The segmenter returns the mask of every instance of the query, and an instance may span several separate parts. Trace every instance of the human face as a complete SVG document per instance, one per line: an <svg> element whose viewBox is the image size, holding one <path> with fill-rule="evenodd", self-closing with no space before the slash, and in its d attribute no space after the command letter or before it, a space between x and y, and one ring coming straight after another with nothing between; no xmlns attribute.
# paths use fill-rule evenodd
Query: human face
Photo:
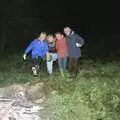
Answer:
<svg viewBox="0 0 120 120"><path fill-rule="evenodd" d="M55 35L57 40L59 40L63 38L63 35L62 35L58 33L58 34Z"/></svg>
<svg viewBox="0 0 120 120"><path fill-rule="evenodd" d="M49 36L48 38L48 42L54 42L54 37L53 36Z"/></svg>
<svg viewBox="0 0 120 120"><path fill-rule="evenodd" d="M68 27L64 28L64 32L68 37L70 35L71 31L72 30Z"/></svg>

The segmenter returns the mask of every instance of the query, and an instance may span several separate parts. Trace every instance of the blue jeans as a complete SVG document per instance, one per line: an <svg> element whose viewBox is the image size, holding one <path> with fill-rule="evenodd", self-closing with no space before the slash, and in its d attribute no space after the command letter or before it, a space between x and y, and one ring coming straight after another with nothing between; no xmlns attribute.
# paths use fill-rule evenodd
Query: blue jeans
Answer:
<svg viewBox="0 0 120 120"><path fill-rule="evenodd" d="M67 70L67 57L59 57L58 60L60 70L65 71Z"/></svg>
<svg viewBox="0 0 120 120"><path fill-rule="evenodd" d="M50 53L51 57L52 57L51 61L48 61L46 62L47 66L47 72L50 74L52 74L53 70L53 62L57 60L58 56L57 57L57 53Z"/></svg>

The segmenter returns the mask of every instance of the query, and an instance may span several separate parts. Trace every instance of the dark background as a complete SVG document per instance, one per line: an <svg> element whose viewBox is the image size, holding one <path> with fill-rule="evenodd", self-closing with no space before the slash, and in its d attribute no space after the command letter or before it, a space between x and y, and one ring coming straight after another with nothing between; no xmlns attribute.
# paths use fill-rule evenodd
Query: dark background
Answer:
<svg viewBox="0 0 120 120"><path fill-rule="evenodd" d="M79 0L79 1L74 0L70 1L65 0L63 1L56 0L52 1L52 0L47 1L39 0L5 0L0 3L0 52L3 53L8 53L10 54L20 52L24 52L25 47L29 44L30 41L37 37L40 32L44 31L49 33L53 33L58 31L62 31L64 26L68 25L70 26L85 39L86 43L83 49L84 53L88 56L105 56L114 55L119 56L120 50L120 33L119 4L114 2L99 2L83 1Z"/></svg>

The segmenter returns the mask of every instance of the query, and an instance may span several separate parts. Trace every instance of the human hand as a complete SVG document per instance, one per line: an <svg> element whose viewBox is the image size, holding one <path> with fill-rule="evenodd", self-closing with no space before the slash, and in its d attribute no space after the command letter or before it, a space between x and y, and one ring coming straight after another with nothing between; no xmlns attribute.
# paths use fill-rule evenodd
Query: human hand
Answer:
<svg viewBox="0 0 120 120"><path fill-rule="evenodd" d="M26 60L26 54L24 54L23 57L24 60Z"/></svg>
<svg viewBox="0 0 120 120"><path fill-rule="evenodd" d="M51 57L50 53L47 53L46 55L46 59L47 61L51 61Z"/></svg>
<svg viewBox="0 0 120 120"><path fill-rule="evenodd" d="M82 45L80 43L76 43L76 47L81 47Z"/></svg>

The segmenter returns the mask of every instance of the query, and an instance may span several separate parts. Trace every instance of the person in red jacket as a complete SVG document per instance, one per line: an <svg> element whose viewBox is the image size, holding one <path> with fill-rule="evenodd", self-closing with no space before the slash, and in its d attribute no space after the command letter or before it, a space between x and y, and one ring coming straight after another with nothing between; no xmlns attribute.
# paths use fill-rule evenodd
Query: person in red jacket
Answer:
<svg viewBox="0 0 120 120"><path fill-rule="evenodd" d="M64 73L67 69L67 64L68 50L67 43L65 38L63 34L59 32L57 32L56 34L55 32L56 42L56 46L58 57L58 62L60 70L62 76L64 77Z"/></svg>

